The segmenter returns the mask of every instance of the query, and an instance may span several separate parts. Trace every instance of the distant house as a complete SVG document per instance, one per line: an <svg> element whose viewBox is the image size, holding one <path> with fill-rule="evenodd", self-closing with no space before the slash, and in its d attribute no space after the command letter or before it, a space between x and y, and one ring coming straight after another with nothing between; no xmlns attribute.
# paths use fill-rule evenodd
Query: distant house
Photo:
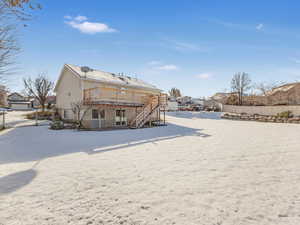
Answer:
<svg viewBox="0 0 300 225"><path fill-rule="evenodd" d="M56 97L56 108L63 119L68 120L77 120L77 116L74 112L74 104L78 103L82 104L82 118L83 125L87 128L91 128L96 129L100 128L117 127L117 128L126 127L138 128L142 127L147 123L160 120L160 107L166 105L166 95L162 94L161 90L154 86L141 80L127 76L92 69L88 67L83 67L67 64L65 63L55 87Z"/></svg>
<svg viewBox="0 0 300 225"><path fill-rule="evenodd" d="M178 101L177 103L176 98L169 96L168 98L167 105L165 109L167 111L177 111L178 109Z"/></svg>
<svg viewBox="0 0 300 225"><path fill-rule="evenodd" d="M274 88L270 91L265 94L267 95L253 95L243 96L243 105L263 106L264 105L299 105L300 103L300 82L295 82L297 83L291 83L279 86ZM228 104L228 101L225 103Z"/></svg>
<svg viewBox="0 0 300 225"><path fill-rule="evenodd" d="M7 106L7 92L5 86L1 85L0 86L0 107L3 106L1 107L5 106L3 107Z"/></svg>
<svg viewBox="0 0 300 225"><path fill-rule="evenodd" d="M213 96L212 95L210 99L220 103L225 104L227 100L230 96L233 96L237 94L235 93L234 93L228 92L230 93L224 92L219 92L215 93Z"/></svg>
<svg viewBox="0 0 300 225"><path fill-rule="evenodd" d="M192 106L194 110L199 111L204 109L204 105L205 99L199 98L192 98L191 101Z"/></svg>
<svg viewBox="0 0 300 225"><path fill-rule="evenodd" d="M204 103L205 100L201 98L192 98L191 100L192 104L197 105L202 105L203 107Z"/></svg>
<svg viewBox="0 0 300 225"><path fill-rule="evenodd" d="M266 97L267 99L267 104L270 105L296 105L300 104L300 82L294 82L296 83L291 83L279 86L275 88L274 88L269 92L268 92Z"/></svg>
<svg viewBox="0 0 300 225"><path fill-rule="evenodd" d="M178 96L177 101L179 104L180 105L184 106L185 105L191 104L191 99L193 99L189 96L181 96L183 97L179 97Z"/></svg>
<svg viewBox="0 0 300 225"><path fill-rule="evenodd" d="M212 98L209 98L205 100L204 103L204 109L210 111L222 111L223 105L224 104L219 101L217 101Z"/></svg>
<svg viewBox="0 0 300 225"><path fill-rule="evenodd" d="M8 105L11 109L16 110L29 110L33 108L33 100L28 99L30 98L25 97L20 94L16 92L15 92L8 95Z"/></svg>

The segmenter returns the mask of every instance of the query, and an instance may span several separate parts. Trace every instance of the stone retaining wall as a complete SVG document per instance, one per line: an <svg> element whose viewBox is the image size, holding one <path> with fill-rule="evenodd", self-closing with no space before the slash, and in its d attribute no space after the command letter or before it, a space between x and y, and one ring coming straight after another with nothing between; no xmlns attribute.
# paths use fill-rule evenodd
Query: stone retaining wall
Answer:
<svg viewBox="0 0 300 225"><path fill-rule="evenodd" d="M227 105L223 105L222 111L224 112L241 114L242 113L253 114L251 115L257 114L261 115L274 116L278 114L279 113L287 111L291 111L294 116L300 116L300 105L292 105L272 106L243 106Z"/></svg>
<svg viewBox="0 0 300 225"><path fill-rule="evenodd" d="M284 123L295 123L300 124L300 116L298 116L290 118L286 118L275 116L270 116L254 114L255 115L247 114L241 114L229 113L225 113L220 117L224 119L238 120L257 121L261 122L265 122Z"/></svg>

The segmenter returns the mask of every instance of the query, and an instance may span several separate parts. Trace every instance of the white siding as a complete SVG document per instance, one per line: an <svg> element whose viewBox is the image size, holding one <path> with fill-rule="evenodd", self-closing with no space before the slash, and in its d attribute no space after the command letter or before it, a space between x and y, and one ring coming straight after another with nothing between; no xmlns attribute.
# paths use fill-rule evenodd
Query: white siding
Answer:
<svg viewBox="0 0 300 225"><path fill-rule="evenodd" d="M64 69L63 74L56 90L56 105L58 109L71 109L71 103L73 102L77 102L82 100L82 95L81 80L75 75L67 69Z"/></svg>

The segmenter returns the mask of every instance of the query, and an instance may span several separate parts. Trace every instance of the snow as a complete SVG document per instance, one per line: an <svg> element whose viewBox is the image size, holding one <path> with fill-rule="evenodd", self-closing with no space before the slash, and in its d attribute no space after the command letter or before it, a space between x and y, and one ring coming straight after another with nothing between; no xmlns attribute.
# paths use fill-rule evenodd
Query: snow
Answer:
<svg viewBox="0 0 300 225"><path fill-rule="evenodd" d="M82 71L80 66L70 65L72 64L66 64L67 67L69 67L78 74L81 78L85 78L106 83L114 84L119 85L126 86L130 87L145 88L156 91L160 91L158 88L151 84L145 82L139 79L122 75L119 75L111 73L93 69L87 72L86 73Z"/></svg>
<svg viewBox="0 0 300 225"><path fill-rule="evenodd" d="M6 115L5 116L5 120L6 126L14 126L18 124L25 123L23 122L28 122L29 120L25 118L25 116L27 113L31 113L33 111L7 111ZM2 118L0 118L1 122L2 125Z"/></svg>
<svg viewBox="0 0 300 225"><path fill-rule="evenodd" d="M160 225L177 224L184 225L203 224L207 225L218 224L226 225L236 224L251 225L300 224L300 163L299 140L300 126L296 124L279 124L222 120L216 114L182 112L168 113L167 120L169 125L165 127L98 132L88 132L68 130L58 131L48 130L46 126L17 128L0 136L0 224L10 225L15 224L35 225L88 224L155 224Z"/></svg>

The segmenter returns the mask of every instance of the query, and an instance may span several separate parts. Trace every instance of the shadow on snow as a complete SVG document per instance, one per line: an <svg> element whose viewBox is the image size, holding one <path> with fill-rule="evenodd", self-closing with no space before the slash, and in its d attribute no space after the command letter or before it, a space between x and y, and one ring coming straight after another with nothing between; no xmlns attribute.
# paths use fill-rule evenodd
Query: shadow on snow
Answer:
<svg viewBox="0 0 300 225"><path fill-rule="evenodd" d="M2 177L0 177L0 196L6 194L13 192L25 186L31 182L37 175L37 174L36 170L32 169L28 169L30 170L26 170L18 172Z"/></svg>
<svg viewBox="0 0 300 225"><path fill-rule="evenodd" d="M18 128L4 135L0 136L0 164L4 164L18 162L24 162L40 160L50 157L79 152L86 152L87 154L91 154L110 151L117 150L127 147L135 146L147 143L154 143L160 141L186 136L197 136L201 138L209 137L209 135L202 133L201 129L197 129L171 124L167 126L141 129L129 130L98 131L83 131L65 130L57 131L49 130L48 127L28 127Z"/></svg>

